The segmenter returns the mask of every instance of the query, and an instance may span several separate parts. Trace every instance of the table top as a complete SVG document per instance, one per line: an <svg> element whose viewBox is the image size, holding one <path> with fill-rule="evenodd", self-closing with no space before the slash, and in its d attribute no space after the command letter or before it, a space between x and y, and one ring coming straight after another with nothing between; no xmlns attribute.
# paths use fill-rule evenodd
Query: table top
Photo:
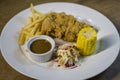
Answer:
<svg viewBox="0 0 120 80"><path fill-rule="evenodd" d="M116 27L119 33L120 33L120 0L57 0L58 3L59 2L71 2L84 5L92 8L100 12L110 19ZM55 2L56 0L0 0L0 32L1 34L2 30L7 22L15 15L19 12L29 7L30 3L34 3L32 4L36 5L48 2ZM11 67L7 64L2 55L1 53L0 56L0 80L35 80L33 79L23 75L16 71ZM117 58L113 64L106 70L100 74L92 78L88 79L89 80L120 80L120 53Z"/></svg>

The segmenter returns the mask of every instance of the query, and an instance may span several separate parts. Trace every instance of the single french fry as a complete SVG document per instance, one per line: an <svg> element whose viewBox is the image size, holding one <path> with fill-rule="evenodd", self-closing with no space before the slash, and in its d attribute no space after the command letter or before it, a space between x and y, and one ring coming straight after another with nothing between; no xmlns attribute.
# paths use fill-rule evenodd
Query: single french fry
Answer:
<svg viewBox="0 0 120 80"><path fill-rule="evenodd" d="M39 16L35 16L34 18L34 22L35 21L39 19Z"/></svg>
<svg viewBox="0 0 120 80"><path fill-rule="evenodd" d="M38 11L34 9L34 12L40 16L41 17L45 16L43 13L39 12Z"/></svg>
<svg viewBox="0 0 120 80"><path fill-rule="evenodd" d="M25 30L24 29L23 33L29 36L35 36L33 34L29 34L31 33L29 32Z"/></svg>
<svg viewBox="0 0 120 80"><path fill-rule="evenodd" d="M36 24L35 25L33 29L32 28L31 34L33 34L34 35L37 30L38 29L40 24L38 23Z"/></svg>
<svg viewBox="0 0 120 80"><path fill-rule="evenodd" d="M39 26L36 32L36 33L39 32L40 32L40 27L42 26Z"/></svg>
<svg viewBox="0 0 120 80"><path fill-rule="evenodd" d="M28 17L28 24L31 24L33 22L33 18L32 17Z"/></svg>
<svg viewBox="0 0 120 80"><path fill-rule="evenodd" d="M18 42L19 45L23 45L25 41L25 34L23 33L23 29L20 34L20 36Z"/></svg>
<svg viewBox="0 0 120 80"><path fill-rule="evenodd" d="M34 27L29 27L31 28L25 29L27 32L31 32L33 28Z"/></svg>
<svg viewBox="0 0 120 80"><path fill-rule="evenodd" d="M36 36L38 32L41 32L39 30L40 26L41 25L39 25L35 33Z"/></svg>
<svg viewBox="0 0 120 80"><path fill-rule="evenodd" d="M41 32L36 32L35 36L36 35L41 35Z"/></svg>
<svg viewBox="0 0 120 80"><path fill-rule="evenodd" d="M23 29L25 29L29 28L29 25L31 24L28 24L24 26Z"/></svg>
<svg viewBox="0 0 120 80"><path fill-rule="evenodd" d="M36 21L36 16L33 16L33 21Z"/></svg>
<svg viewBox="0 0 120 80"><path fill-rule="evenodd" d="M40 12L39 13L36 9L35 11L33 4L31 3L30 7L31 9L31 13L32 11L35 15L35 13L39 15L40 16L44 16L44 14Z"/></svg>
<svg viewBox="0 0 120 80"><path fill-rule="evenodd" d="M33 4L31 2L30 9L32 13L33 21L35 17L35 10L34 12Z"/></svg>

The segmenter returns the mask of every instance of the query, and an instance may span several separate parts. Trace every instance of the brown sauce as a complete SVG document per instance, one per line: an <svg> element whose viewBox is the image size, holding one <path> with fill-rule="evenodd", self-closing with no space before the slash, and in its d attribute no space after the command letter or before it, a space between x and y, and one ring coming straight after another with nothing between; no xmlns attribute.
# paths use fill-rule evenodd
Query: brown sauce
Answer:
<svg viewBox="0 0 120 80"><path fill-rule="evenodd" d="M37 54L42 54L49 51L51 49L51 45L50 42L46 41L48 40L43 39L39 39L35 41L31 44L30 49L31 51Z"/></svg>

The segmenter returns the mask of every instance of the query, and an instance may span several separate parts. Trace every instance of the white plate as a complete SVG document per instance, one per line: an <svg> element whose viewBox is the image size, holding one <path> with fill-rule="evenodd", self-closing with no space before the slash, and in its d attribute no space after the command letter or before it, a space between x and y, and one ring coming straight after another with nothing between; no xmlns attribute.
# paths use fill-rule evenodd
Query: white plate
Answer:
<svg viewBox="0 0 120 80"><path fill-rule="evenodd" d="M3 56L10 66L11 66L16 70L21 73L25 75L36 79L45 80L75 80L86 79L94 76L102 72L106 69L113 63L117 56L119 51L120 45L120 41L118 33L114 26L109 19L108 20L105 16L98 12L94 10L84 6L76 4L70 3L45 3L47 4L43 4L36 6L35 5L35 9L44 13L51 12L49 11L63 12L63 11L69 14L80 17L82 19L86 19L91 23L97 26L98 29L99 27L98 36L98 40L101 41L102 39L102 49L96 54L89 57L87 57L87 59L84 63L84 65L82 65L76 68L67 70L60 70L56 69L48 68L43 67L36 64L35 64L26 58L20 49L17 42L20 31L23 26L26 25L27 17L32 15L31 14L30 9L27 9L19 13L15 16L7 23L2 32L1 37L1 48L2 54Z"/></svg>

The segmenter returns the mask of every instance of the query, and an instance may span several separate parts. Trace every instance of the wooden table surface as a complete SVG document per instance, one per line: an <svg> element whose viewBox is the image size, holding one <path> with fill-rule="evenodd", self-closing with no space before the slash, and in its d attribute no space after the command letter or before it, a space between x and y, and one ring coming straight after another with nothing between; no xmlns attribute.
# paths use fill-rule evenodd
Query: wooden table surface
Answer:
<svg viewBox="0 0 120 80"><path fill-rule="evenodd" d="M120 0L0 0L0 32L1 32L7 22L15 15L19 12L29 7L29 6L31 2L35 5L44 3L49 2L64 2L62 1L67 2L71 2L81 4L92 8L95 9L100 12L106 16L113 22L117 29L120 34ZM1 53L0 56L0 80L34 80L34 79L27 77L23 75L16 71L8 65L4 59ZM120 55L118 55L118 56L114 63L106 70L100 74L92 78L88 79L89 80L120 80Z"/></svg>

